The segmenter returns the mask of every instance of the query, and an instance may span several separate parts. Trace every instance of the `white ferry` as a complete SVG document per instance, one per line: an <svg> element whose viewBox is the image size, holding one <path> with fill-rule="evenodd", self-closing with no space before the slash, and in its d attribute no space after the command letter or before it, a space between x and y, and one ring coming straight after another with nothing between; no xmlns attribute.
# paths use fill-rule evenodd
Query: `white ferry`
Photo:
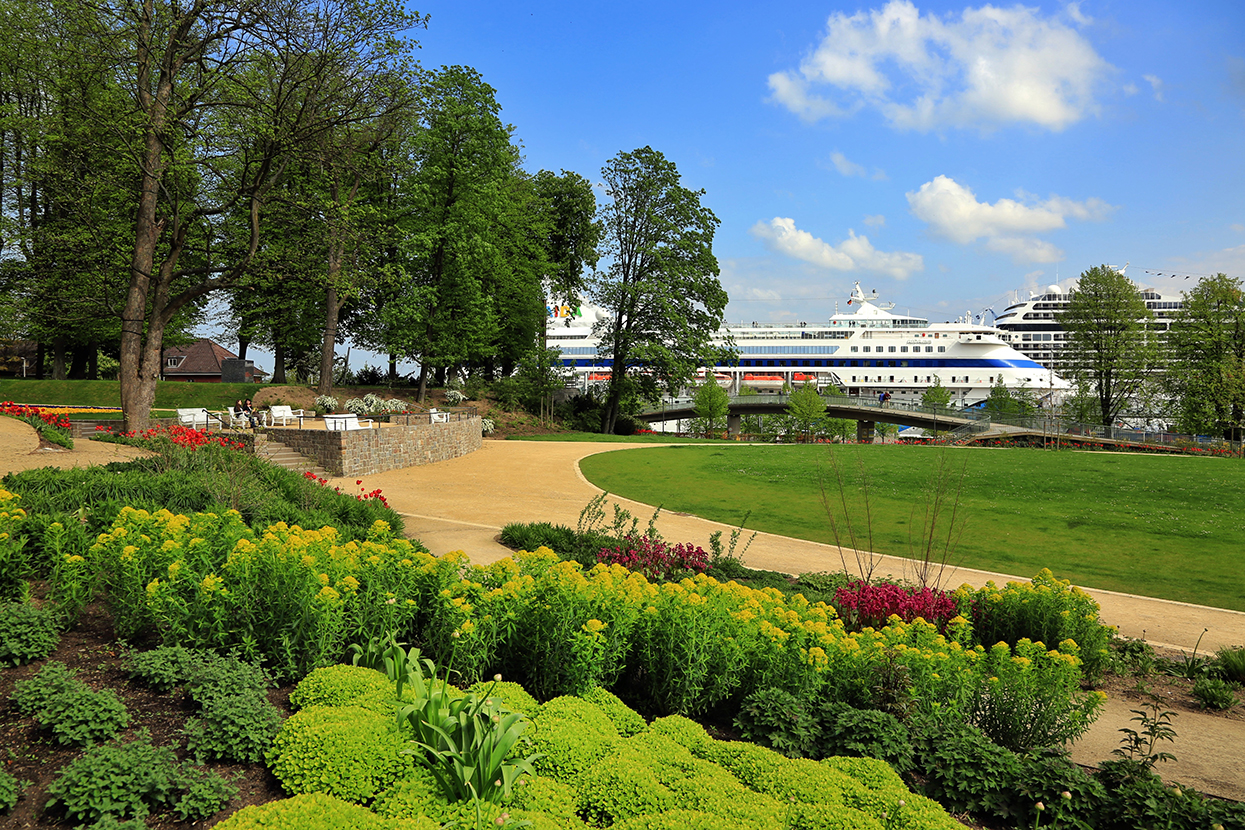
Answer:
<svg viewBox="0 0 1245 830"><path fill-rule="evenodd" d="M739 356L737 364L709 367L718 383L734 395L747 386L765 395L810 382L821 388L833 385L847 395L874 396L887 392L897 401L918 401L926 388L939 383L951 392L953 406L967 407L983 402L998 381L1010 389L1028 389L1037 401L1058 398L1070 387L1066 381L1004 342L1000 329L971 321L971 315L952 323L931 323L923 318L892 314L894 304L879 302L876 291L867 297L857 281L849 299L850 313L836 313L824 323L726 325L715 339L720 346L732 341ZM561 350L563 365L573 370L580 389L609 378L609 355L599 355L592 325L608 314L599 308L549 307L547 345Z"/></svg>

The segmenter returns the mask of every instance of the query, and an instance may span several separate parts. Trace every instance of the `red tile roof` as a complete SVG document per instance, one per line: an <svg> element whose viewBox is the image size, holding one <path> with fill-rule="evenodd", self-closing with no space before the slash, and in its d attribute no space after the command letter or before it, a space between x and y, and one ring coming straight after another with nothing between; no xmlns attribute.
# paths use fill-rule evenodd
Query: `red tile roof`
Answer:
<svg viewBox="0 0 1245 830"><path fill-rule="evenodd" d="M221 376L221 360L235 358L236 355L209 339L201 339L187 347L171 347L163 351L164 365L164 376L171 377L191 375L200 376ZM175 367L168 367L168 358L185 355L184 359Z"/></svg>

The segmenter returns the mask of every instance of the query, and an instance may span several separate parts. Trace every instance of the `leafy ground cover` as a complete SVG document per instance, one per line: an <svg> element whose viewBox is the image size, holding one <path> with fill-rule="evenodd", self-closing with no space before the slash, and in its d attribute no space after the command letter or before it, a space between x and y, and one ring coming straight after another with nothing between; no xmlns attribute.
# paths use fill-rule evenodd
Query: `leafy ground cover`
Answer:
<svg viewBox="0 0 1245 830"><path fill-rule="evenodd" d="M921 519L929 499L931 476L945 452L957 476L962 463L961 516L968 516L951 564L1010 574L1030 574L1046 567L1077 584L1245 611L1245 572L1239 568L1239 552L1245 544L1245 528L1237 518L1245 511L1245 465L1228 459L1013 449L956 449L891 445L822 446L669 447L638 453L603 453L583 459L580 469L591 482L614 494L732 525L750 511L749 528L827 543L836 542L821 499L823 482L843 517L835 466L843 475L847 512L859 531L868 523L862 481L866 479L875 551L905 557L920 547ZM1110 539L1109 556L1102 540Z"/></svg>

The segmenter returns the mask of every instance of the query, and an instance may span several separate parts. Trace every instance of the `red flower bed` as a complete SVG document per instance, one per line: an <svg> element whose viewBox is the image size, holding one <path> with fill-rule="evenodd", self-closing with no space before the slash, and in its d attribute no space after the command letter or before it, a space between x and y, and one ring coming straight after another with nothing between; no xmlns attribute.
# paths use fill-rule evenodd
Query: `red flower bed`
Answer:
<svg viewBox="0 0 1245 830"><path fill-rule="evenodd" d="M841 617L849 630L859 630L866 627L883 628L891 615L897 615L906 622L911 622L919 616L945 632L946 623L958 614L958 606L951 595L943 591L926 587L906 589L890 583L874 585L858 581L836 591L836 603Z"/></svg>
<svg viewBox="0 0 1245 830"><path fill-rule="evenodd" d="M215 444L229 449L242 450L248 448L245 442L234 441L219 435L215 435L178 424L154 427L141 432L131 430L115 434L111 426L96 425L96 431L117 435L121 437L149 441L166 435L175 445L192 450L211 444Z"/></svg>
<svg viewBox="0 0 1245 830"><path fill-rule="evenodd" d="M385 507L389 507L387 501L380 488L375 489L371 491L365 491L361 485L363 484L362 480L356 480L356 484L360 486L360 492L355 496L357 500L362 501L374 499L378 501ZM324 486L328 486L328 480L317 475L311 471L305 471L303 477ZM340 487L334 487L335 492L341 493L342 491Z"/></svg>
<svg viewBox="0 0 1245 830"><path fill-rule="evenodd" d="M0 403L0 414L29 419L38 418L48 425L67 430L71 429L71 422L62 415L54 413L45 413L38 406L20 405L10 401Z"/></svg>
<svg viewBox="0 0 1245 830"><path fill-rule="evenodd" d="M684 571L703 572L708 566L708 554L700 547L682 543L672 546L663 540L646 537L627 537L623 544L614 548L604 548L598 553L597 561L606 564L619 564L652 580L661 580Z"/></svg>

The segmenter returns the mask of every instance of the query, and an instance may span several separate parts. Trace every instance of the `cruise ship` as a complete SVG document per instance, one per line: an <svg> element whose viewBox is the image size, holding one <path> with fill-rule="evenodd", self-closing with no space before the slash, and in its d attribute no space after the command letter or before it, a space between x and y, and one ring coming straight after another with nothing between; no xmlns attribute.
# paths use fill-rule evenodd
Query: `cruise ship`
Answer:
<svg viewBox="0 0 1245 830"><path fill-rule="evenodd" d="M992 322L1002 332L1001 339L1028 358L1057 373L1070 374L1070 361L1064 352L1066 337L1060 318L1070 302L1074 288L1064 289L1052 284L1042 293L1030 293L1029 300L1021 300L1014 295L1012 303ZM1182 295L1166 293L1139 285L1142 298L1153 316L1148 325L1162 337L1166 334L1182 306Z"/></svg>
<svg viewBox="0 0 1245 830"><path fill-rule="evenodd" d="M725 325L714 341L719 345L732 344L738 355L738 363L704 368L703 377L712 376L733 395L747 386L764 395L809 382L823 388L834 386L847 395L876 396L889 391L893 401L918 401L927 387L940 384L949 390L953 406L969 407L983 402L998 381L1010 389L1027 389L1037 401L1059 398L1070 386L1063 378L1007 344L1000 329L972 321L970 314L955 322L931 324L926 318L893 314L894 304L879 301L876 290L867 296L857 282L848 300L849 311L818 323ZM549 306L547 344L562 351L562 364L575 372L576 385L582 389L609 380L609 356L599 355L592 325L607 316L605 311L590 307Z"/></svg>

